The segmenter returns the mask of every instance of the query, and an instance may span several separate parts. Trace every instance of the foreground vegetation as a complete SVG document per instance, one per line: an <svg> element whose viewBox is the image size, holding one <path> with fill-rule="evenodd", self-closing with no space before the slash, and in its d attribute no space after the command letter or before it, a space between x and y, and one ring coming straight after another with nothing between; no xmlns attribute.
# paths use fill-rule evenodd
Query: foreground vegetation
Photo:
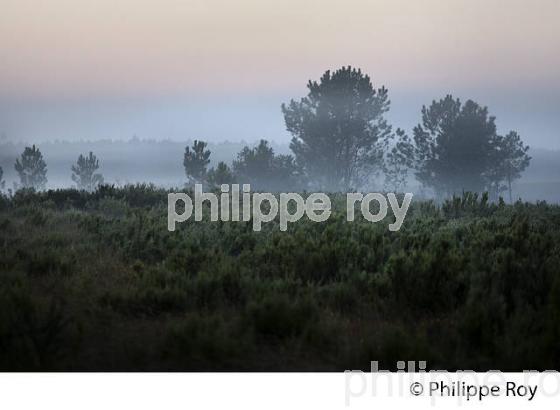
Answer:
<svg viewBox="0 0 560 410"><path fill-rule="evenodd" d="M0 197L0 370L323 370L368 369L372 359L394 369L397 360L427 360L429 368L489 370L560 369L560 207L541 203L494 204L470 194L438 205L414 200L400 232L390 232L385 223L346 222L342 197L333 196L334 213L325 223L314 223L304 218L280 233L277 222L265 224L261 232L253 232L251 222L189 222L178 225L176 232L167 232L167 191L145 186L130 186L120 189L104 186L92 193L69 190L40 192L18 191L12 198Z"/></svg>

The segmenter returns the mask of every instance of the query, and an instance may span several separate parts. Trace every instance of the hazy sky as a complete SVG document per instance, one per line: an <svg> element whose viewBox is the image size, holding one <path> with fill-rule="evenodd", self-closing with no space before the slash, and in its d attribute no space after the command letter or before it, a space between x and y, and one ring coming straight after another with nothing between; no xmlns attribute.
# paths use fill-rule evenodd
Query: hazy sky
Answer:
<svg viewBox="0 0 560 410"><path fill-rule="evenodd" d="M517 128L532 145L560 148L560 0L281 0L0 0L0 132L13 140L124 138L132 137L185 139L197 137L212 140L252 140L262 137L288 142L279 106L284 100L304 96L307 79L317 79L325 70L347 65L357 66L372 76L374 84L388 86L393 104L391 118L396 125L410 129L418 120L421 105L450 92L462 98L474 98L496 115L500 132Z"/></svg>

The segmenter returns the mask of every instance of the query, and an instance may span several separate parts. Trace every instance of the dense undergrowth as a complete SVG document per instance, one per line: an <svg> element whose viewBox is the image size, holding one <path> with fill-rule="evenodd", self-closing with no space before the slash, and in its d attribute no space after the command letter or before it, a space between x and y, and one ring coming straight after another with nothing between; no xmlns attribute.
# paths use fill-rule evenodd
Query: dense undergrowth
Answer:
<svg viewBox="0 0 560 410"><path fill-rule="evenodd" d="M392 369L398 360L426 360L430 369L560 369L560 207L543 203L494 204L470 194L438 205L414 200L400 232L389 232L386 223L346 222L342 196L333 195L335 210L327 222L314 223L304 218L281 233L277 222L264 224L262 232L253 232L251 222L192 222L180 224L175 232L167 232L167 191L141 185L116 188L105 186L92 194L70 190L40 192L19 191L12 197L0 197L0 370L325 370L368 369L373 359Z"/></svg>

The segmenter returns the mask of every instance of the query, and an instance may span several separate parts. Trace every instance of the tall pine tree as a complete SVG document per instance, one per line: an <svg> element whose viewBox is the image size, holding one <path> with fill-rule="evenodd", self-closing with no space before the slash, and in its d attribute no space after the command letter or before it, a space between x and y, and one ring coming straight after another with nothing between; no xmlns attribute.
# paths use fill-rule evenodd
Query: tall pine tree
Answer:
<svg viewBox="0 0 560 410"><path fill-rule="evenodd" d="M19 176L20 180L20 186L23 188L30 188L39 190L45 188L47 183L47 169L46 164L40 151L34 144L32 147L25 147L24 151L19 159L16 160L15 169Z"/></svg>

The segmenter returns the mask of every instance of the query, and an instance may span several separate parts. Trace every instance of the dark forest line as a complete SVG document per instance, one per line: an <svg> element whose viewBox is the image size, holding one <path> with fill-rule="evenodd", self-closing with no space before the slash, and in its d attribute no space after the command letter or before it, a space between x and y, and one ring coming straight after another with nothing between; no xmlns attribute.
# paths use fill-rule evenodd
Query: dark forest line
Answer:
<svg viewBox="0 0 560 410"><path fill-rule="evenodd" d="M71 168L80 154L93 151L100 160L100 169L107 183L118 185L150 182L163 187L181 187L185 180L184 168L182 162L185 146L192 145L193 140L178 141L131 138L125 141L114 140L80 141L50 141L36 144L43 154L48 166L49 188L62 188L74 186L71 176ZM525 201L544 200L555 203L560 202L560 151L541 148L531 148L531 163L521 177L514 185L514 193ZM13 165L28 144L23 142L0 142L0 165L3 169L7 188L11 188L18 178ZM245 146L255 147L258 142L235 142L226 141L218 143L208 142L208 148L212 153L209 166L215 166L222 161L231 164L237 153ZM289 145L271 142L274 152L280 154L290 154ZM409 187L414 193L418 186L418 182L412 179Z"/></svg>

